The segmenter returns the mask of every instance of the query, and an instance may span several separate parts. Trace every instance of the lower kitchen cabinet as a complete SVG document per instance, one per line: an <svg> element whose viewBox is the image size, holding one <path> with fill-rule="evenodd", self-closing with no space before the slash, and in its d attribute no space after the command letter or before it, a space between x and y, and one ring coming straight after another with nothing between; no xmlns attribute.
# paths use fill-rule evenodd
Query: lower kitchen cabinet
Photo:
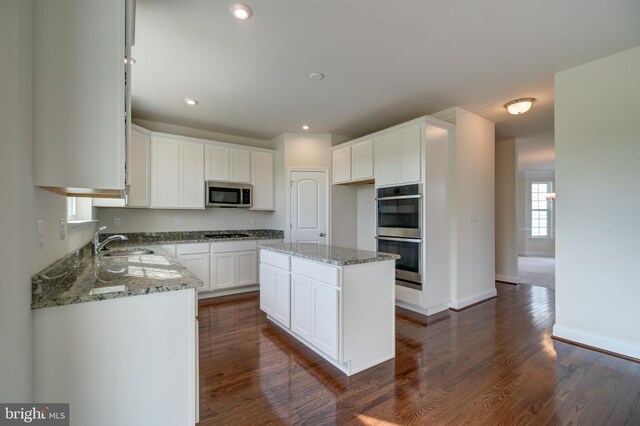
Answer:
<svg viewBox="0 0 640 426"><path fill-rule="evenodd" d="M291 327L292 331L308 341L312 341L312 329L313 313L311 309L312 303L312 299L313 283L311 279L300 275L294 274L291 280L291 288L292 310Z"/></svg>
<svg viewBox="0 0 640 426"><path fill-rule="evenodd" d="M257 271L257 251L253 250L254 251L244 251L235 253L235 264L236 268L235 281L235 285L246 285L255 284L258 282Z"/></svg>
<svg viewBox="0 0 640 426"><path fill-rule="evenodd" d="M211 256L211 269L212 273L211 278L211 290L222 289L235 286L236 282L235 274L236 270L235 263L236 265L236 253L230 252L232 253L213 253Z"/></svg>
<svg viewBox="0 0 640 426"><path fill-rule="evenodd" d="M209 291L209 253L204 254L197 254L179 255L178 258L180 262L203 282L203 287L196 290L200 291Z"/></svg>
<svg viewBox="0 0 640 426"><path fill-rule="evenodd" d="M312 302L310 308L313 314L312 321L312 344L334 359L338 359L338 325L339 307L338 303L339 297L339 289L314 280L312 290Z"/></svg>
<svg viewBox="0 0 640 426"><path fill-rule="evenodd" d="M286 327L290 327L290 275L288 271L278 268L263 264L261 267L261 280L260 285L261 301L261 309L270 315Z"/></svg>

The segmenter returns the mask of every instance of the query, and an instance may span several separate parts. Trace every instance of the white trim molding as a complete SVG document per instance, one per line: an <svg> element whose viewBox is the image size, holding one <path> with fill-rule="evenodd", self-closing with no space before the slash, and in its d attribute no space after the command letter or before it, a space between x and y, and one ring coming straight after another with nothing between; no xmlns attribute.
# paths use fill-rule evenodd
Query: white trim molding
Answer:
<svg viewBox="0 0 640 426"><path fill-rule="evenodd" d="M497 291L494 287L494 289L460 300L451 300L448 307L459 310L471 305L490 299L497 296Z"/></svg>
<svg viewBox="0 0 640 426"><path fill-rule="evenodd" d="M530 257L548 257L553 258L555 257L555 253L543 252L526 252L523 254L519 254L519 256Z"/></svg>
<svg viewBox="0 0 640 426"><path fill-rule="evenodd" d="M433 315L437 313L445 311L449 309L449 305L447 303L436 305L430 307L424 308L420 306L415 305L396 299L395 304L400 307L420 314L428 316Z"/></svg>
<svg viewBox="0 0 640 426"><path fill-rule="evenodd" d="M580 344L589 346L640 360L640 345L632 342L619 340L604 336L589 333L585 331L559 325L555 324L553 328L553 337L555 337Z"/></svg>
<svg viewBox="0 0 640 426"><path fill-rule="evenodd" d="M515 284L519 284L520 282L519 277L517 276L510 276L506 275L496 274L495 276L495 280L497 281L510 283Z"/></svg>

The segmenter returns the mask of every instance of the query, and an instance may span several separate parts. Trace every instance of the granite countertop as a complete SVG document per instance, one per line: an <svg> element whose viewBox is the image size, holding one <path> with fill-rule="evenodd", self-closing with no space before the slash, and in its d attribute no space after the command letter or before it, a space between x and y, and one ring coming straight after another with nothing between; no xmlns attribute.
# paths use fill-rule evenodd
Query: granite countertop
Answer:
<svg viewBox="0 0 640 426"><path fill-rule="evenodd" d="M284 231L280 230L260 229L252 230L226 230L204 231L189 231L155 232L125 233L120 234L127 236L128 240L124 242L119 241L115 241L108 246L111 247L117 247L146 244L168 244L227 241L253 240L284 239ZM247 236L223 237L214 237L223 234L244 234ZM101 241L118 233L104 233L100 235Z"/></svg>
<svg viewBox="0 0 640 426"><path fill-rule="evenodd" d="M155 293L203 287L202 281L184 267L166 251L159 246L149 245L140 248L153 250L153 254L137 255L118 257L94 256L91 251L91 242L82 248L60 260L45 270L32 277L32 309L42 308L103 300ZM113 286L126 286L120 291L92 294Z"/></svg>
<svg viewBox="0 0 640 426"><path fill-rule="evenodd" d="M294 256L339 266L343 266L400 259L400 256L395 254L377 253L377 252L311 243L292 243L262 244L258 243L258 249L265 249Z"/></svg>

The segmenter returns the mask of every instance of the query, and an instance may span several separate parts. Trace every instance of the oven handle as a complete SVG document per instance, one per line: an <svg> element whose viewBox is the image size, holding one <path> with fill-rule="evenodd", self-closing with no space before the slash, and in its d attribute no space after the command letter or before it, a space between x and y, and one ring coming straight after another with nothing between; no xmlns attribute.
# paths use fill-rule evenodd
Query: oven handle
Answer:
<svg viewBox="0 0 640 426"><path fill-rule="evenodd" d="M418 199L422 197L420 194L416 195L396 196L375 198L376 201L395 200L404 199Z"/></svg>
<svg viewBox="0 0 640 426"><path fill-rule="evenodd" d="M398 238L379 236L375 236L375 239L380 240L387 241L408 242L418 243L422 243L422 239L402 238Z"/></svg>

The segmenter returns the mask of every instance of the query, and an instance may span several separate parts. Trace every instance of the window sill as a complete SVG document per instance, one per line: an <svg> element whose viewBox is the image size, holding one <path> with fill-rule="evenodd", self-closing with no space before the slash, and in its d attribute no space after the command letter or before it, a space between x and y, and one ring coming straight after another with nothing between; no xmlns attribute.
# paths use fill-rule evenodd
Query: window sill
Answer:
<svg viewBox="0 0 640 426"><path fill-rule="evenodd" d="M528 239L535 240L550 240L554 239L554 237L548 236L529 236Z"/></svg>
<svg viewBox="0 0 640 426"><path fill-rule="evenodd" d="M98 222L98 220L70 220L68 221L67 222L67 230L70 231L80 229L87 227L89 227Z"/></svg>

